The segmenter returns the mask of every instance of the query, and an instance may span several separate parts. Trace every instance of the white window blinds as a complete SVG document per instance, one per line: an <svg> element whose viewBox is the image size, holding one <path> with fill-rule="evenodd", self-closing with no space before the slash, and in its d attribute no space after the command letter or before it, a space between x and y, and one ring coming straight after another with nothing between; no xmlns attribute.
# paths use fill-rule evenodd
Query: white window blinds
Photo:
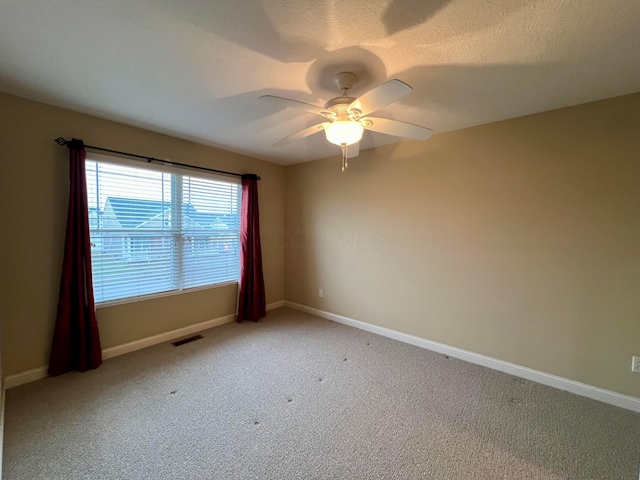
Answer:
<svg viewBox="0 0 640 480"><path fill-rule="evenodd" d="M241 195L241 186L237 183L145 168L134 167L94 160L86 160L86 169L92 256L93 284L96 303L97 303L239 280L239 242Z"/></svg>

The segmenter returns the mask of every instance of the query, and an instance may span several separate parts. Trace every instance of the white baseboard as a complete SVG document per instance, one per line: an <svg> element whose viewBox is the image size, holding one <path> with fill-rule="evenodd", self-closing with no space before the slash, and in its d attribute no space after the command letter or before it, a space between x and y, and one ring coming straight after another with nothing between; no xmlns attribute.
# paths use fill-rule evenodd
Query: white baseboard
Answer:
<svg viewBox="0 0 640 480"><path fill-rule="evenodd" d="M4 385L4 390L14 387L35 381L39 380L43 378L47 377L48 366L42 366L22 372L16 374L10 375L5 378Z"/></svg>
<svg viewBox="0 0 640 480"><path fill-rule="evenodd" d="M266 310L269 311L278 308L282 307L285 305L285 301L283 300L279 301L277 301L266 305Z"/></svg>
<svg viewBox="0 0 640 480"><path fill-rule="evenodd" d="M102 359L105 360L159 344L171 341L181 337L185 337L196 333L234 321L236 318L236 314L230 314L221 317L170 331L124 344L104 349L102 352Z"/></svg>
<svg viewBox="0 0 640 480"><path fill-rule="evenodd" d="M103 360L109 359L158 344L188 336L221 325L232 322L236 319L236 314L230 314L221 317L170 331L124 344L104 349L103 348L102 355ZM47 377L48 366L43 366L8 376L4 379L4 390L42 379ZM284 306L284 300L266 304L266 310L269 311Z"/></svg>
<svg viewBox="0 0 640 480"><path fill-rule="evenodd" d="M426 349L509 374L596 400L640 413L640 399L561 377L490 357L390 329L292 302L286 300L284 305L322 318L330 320Z"/></svg>

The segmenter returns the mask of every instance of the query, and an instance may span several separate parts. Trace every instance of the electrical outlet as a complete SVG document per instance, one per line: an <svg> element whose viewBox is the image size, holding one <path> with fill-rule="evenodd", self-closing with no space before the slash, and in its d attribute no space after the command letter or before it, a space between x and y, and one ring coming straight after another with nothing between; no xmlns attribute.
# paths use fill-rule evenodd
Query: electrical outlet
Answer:
<svg viewBox="0 0 640 480"><path fill-rule="evenodd" d="M319 289L318 291L318 295L321 299L322 298L324 297L324 293L323 289Z"/></svg>
<svg viewBox="0 0 640 480"><path fill-rule="evenodd" d="M640 356L633 356L632 359L632 372L636 373L640 373Z"/></svg>

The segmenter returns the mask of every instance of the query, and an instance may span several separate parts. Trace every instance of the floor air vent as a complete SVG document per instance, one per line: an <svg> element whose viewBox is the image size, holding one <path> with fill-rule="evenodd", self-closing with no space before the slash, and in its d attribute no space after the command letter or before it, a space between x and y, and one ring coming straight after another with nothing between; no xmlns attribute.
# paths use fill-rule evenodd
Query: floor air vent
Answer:
<svg viewBox="0 0 640 480"><path fill-rule="evenodd" d="M182 339L172 343L173 346L176 347L204 338L203 337L202 335L195 335L190 337Z"/></svg>

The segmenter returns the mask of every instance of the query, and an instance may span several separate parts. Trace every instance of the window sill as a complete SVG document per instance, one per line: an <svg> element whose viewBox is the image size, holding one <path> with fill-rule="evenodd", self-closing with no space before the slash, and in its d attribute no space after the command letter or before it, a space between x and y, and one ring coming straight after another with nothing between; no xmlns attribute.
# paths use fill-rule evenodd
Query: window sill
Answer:
<svg viewBox="0 0 640 480"><path fill-rule="evenodd" d="M98 309L125 304L139 302L159 298L184 294L204 290L213 289L235 285L238 286L238 281L230 281L211 285L207 285L179 290L174 290L152 294L113 300L97 303L95 305L96 309Z"/></svg>

